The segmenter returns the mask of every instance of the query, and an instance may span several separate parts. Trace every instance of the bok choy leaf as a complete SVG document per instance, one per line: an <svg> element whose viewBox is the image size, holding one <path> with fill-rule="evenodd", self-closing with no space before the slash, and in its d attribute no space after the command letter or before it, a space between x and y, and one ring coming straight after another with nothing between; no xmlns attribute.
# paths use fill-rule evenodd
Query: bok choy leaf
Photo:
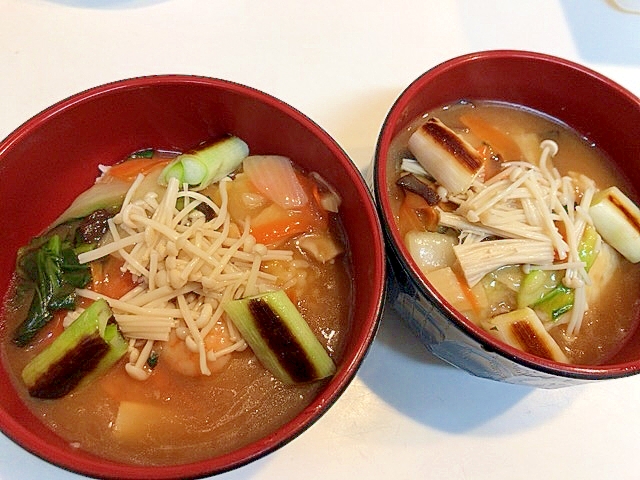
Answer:
<svg viewBox="0 0 640 480"><path fill-rule="evenodd" d="M89 266L80 264L70 243L62 240L58 234L51 236L48 241L35 250L27 251L19 260L19 270L27 277L27 281L33 282L35 292L26 318L18 327L14 333L13 341L17 346L25 347L35 336L53 317L55 310L75 308L75 288L83 288L91 279Z"/></svg>

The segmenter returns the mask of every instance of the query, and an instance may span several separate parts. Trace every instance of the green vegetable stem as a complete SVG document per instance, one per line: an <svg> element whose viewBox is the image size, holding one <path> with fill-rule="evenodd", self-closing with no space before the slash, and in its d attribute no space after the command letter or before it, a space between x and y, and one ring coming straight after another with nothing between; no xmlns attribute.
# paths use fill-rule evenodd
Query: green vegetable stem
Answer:
<svg viewBox="0 0 640 480"><path fill-rule="evenodd" d="M285 384L305 383L322 379L334 375L336 366L305 320L283 290L279 290L228 302L223 307L257 357L266 368Z"/></svg>
<svg viewBox="0 0 640 480"><path fill-rule="evenodd" d="M240 138L233 136L229 136L212 143L201 149L179 155L163 169L159 178L159 183L166 185L170 178L177 178L180 184L187 183L195 190L200 190L211 184L219 181L237 169L249 152L248 145Z"/></svg>
<svg viewBox="0 0 640 480"><path fill-rule="evenodd" d="M128 344L121 334L116 323L113 319L112 312L106 301L101 299L92 304L52 343L29 362L22 371L22 378L32 397L53 399L62 397L77 387L89 382L111 368L127 352Z"/></svg>

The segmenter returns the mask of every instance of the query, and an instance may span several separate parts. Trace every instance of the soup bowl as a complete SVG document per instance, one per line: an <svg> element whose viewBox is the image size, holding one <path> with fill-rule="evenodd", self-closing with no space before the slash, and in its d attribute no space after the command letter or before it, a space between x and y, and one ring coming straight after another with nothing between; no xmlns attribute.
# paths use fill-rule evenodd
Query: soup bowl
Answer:
<svg viewBox="0 0 640 480"><path fill-rule="evenodd" d="M93 88L61 101L27 121L0 143L0 198L0 229L5 235L0 260L0 290L7 292L19 247L41 232L69 205L72 199L94 182L100 164L109 165L125 158L132 152L151 147L172 151L185 151L208 139L231 133L245 140L254 153L286 155L304 169L317 172L338 191L342 199L339 216L344 227L353 283L350 329L343 354L337 361L337 371L310 403L292 419L266 436L225 454L191 463L158 467L133 465L105 459L76 448L48 428L25 406L4 363L0 367L0 431L28 451L53 464L83 475L112 478L188 478L212 475L244 465L281 447L303 432L330 408L352 380L375 335L383 303L385 282L384 244L380 225L370 191L353 162L327 133L302 113L278 99L249 87L220 79L179 75L165 75L128 79Z"/></svg>
<svg viewBox="0 0 640 480"><path fill-rule="evenodd" d="M629 180L636 189L640 187L640 102L637 97L612 81L585 67L566 60L534 52L516 51L484 51L457 57L434 67L419 77L401 93L386 116L378 138L372 172L373 187L387 243L390 277L387 300L424 344L428 350L438 357L477 376L512 383L551 388L636 374L640 368L640 331L636 330L616 355L603 365L583 365L559 363L522 352L505 344L469 320L449 304L424 277L405 246L394 218L388 188L396 168L389 154L392 140L422 114L434 109L463 100L489 100L524 106L550 116L572 128L598 147Z"/></svg>

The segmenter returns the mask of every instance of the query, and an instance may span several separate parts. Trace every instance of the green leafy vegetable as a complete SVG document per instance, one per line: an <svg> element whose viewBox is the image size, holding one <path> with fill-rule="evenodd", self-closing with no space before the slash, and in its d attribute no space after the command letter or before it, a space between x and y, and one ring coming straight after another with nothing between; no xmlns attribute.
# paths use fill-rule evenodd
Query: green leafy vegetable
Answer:
<svg viewBox="0 0 640 480"><path fill-rule="evenodd" d="M159 358L159 354L155 351L152 351L148 359L147 360L147 366L152 369L156 367L158 363Z"/></svg>
<svg viewBox="0 0 640 480"><path fill-rule="evenodd" d="M156 150L152 148L148 148L146 149L140 150L133 153L128 157L131 159L144 158L148 159L153 158L155 151Z"/></svg>
<svg viewBox="0 0 640 480"><path fill-rule="evenodd" d="M19 260L19 269L34 286L35 292L26 318L15 331L13 339L14 343L22 347L27 345L33 338L53 317L54 311L62 309L75 309L75 288L83 288L91 279L89 266L80 264L76 255L69 241L63 242L58 234L54 234L43 244L39 248L27 251Z"/></svg>

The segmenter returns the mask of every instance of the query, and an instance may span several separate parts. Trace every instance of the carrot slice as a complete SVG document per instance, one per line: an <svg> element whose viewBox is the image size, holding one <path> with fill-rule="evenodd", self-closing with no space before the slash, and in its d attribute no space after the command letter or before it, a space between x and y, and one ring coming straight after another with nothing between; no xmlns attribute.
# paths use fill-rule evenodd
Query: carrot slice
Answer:
<svg viewBox="0 0 640 480"><path fill-rule="evenodd" d="M398 227L403 238L410 231L415 230L420 231L429 230L433 230L437 223L437 214L432 206L430 206L424 198L416 194L409 191L405 191L403 200L400 206L399 211Z"/></svg>
<svg viewBox="0 0 640 480"><path fill-rule="evenodd" d="M251 233L255 238L258 243L271 244L276 244L303 233L326 228L324 219L318 215L310 208L305 208L297 210L288 210L281 207L276 204L271 204L260 213L251 223Z"/></svg>
<svg viewBox="0 0 640 480"><path fill-rule="evenodd" d="M473 311L476 316L481 316L481 306L479 301L477 297L469 286L462 274L458 272L454 272L455 276L457 279L461 290L463 294L468 301L471 306Z"/></svg>
<svg viewBox="0 0 640 480"><path fill-rule="evenodd" d="M127 160L116 164L110 167L107 173L110 176L125 181L133 181L140 173L145 174L154 169L159 167L163 167L173 160L173 158L162 157L158 158L139 158Z"/></svg>
<svg viewBox="0 0 640 480"><path fill-rule="evenodd" d="M92 283L89 287L94 291L112 298L119 298L134 288L136 284L133 279L131 273L120 271L124 261L112 256L108 256L104 261L91 263Z"/></svg>
<svg viewBox="0 0 640 480"><path fill-rule="evenodd" d="M329 224L328 214L320 205L317 199L317 185L310 179L301 174L297 173L298 180L308 198L307 203L303 206L287 209L275 203L270 204L251 219L251 234L255 237L257 242L267 244L279 244L297 235L304 233L327 231Z"/></svg>
<svg viewBox="0 0 640 480"><path fill-rule="evenodd" d="M460 116L460 120L464 125L470 129L472 133L482 140L486 142L498 153L506 160L516 160L522 158L522 153L519 147L515 141L505 133L494 126L478 115L470 114L465 114Z"/></svg>

